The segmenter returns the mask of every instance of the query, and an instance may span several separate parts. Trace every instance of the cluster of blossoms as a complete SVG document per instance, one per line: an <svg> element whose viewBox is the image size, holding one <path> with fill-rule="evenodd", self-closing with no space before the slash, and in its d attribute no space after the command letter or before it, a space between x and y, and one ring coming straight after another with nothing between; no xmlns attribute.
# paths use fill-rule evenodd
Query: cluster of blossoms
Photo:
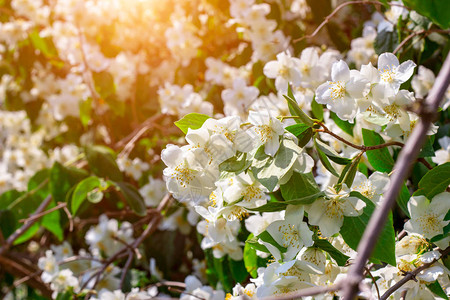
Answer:
<svg viewBox="0 0 450 300"><path fill-rule="evenodd" d="M27 183L39 170L48 169L56 162L68 166L84 157L82 146L103 142L116 149L113 126L129 118L136 122L149 111L160 110L164 118L182 117L177 126L186 133L185 140L170 137L167 146L164 139L160 160L166 165L153 166L159 158L152 149L154 140L162 140L160 136L142 141L137 151L124 151L112 162L134 189L130 193L142 198L144 210L153 212L167 193L180 202L163 213L158 230L193 237L192 228L197 231L206 259L201 261L186 255L192 261L179 267L186 279L181 299L256 299L318 286L327 286L345 279L349 262L357 256L354 237L360 233L358 227L378 206L390 183L391 167L379 167L359 145L367 145L365 133L370 132L379 139L398 146L407 140L419 119L415 108L428 94L436 79L433 71L408 59L401 63L395 54L374 49L378 37L398 31L395 26L412 18L405 26L413 32L429 29L421 16L396 1L382 14L376 12L362 28L362 36L351 41L351 48L345 53L323 46L297 47L283 23L294 23L303 30L313 12L305 0L276 1L230 0L223 11L206 1L141 0L131 3L126 0L11 0L10 6L13 13L0 23L0 60L2 64L0 86L0 193L14 189L26 195ZM450 243L448 231L450 194L440 182L438 192L425 190L419 182L407 182L399 218L408 218L403 227L405 236L395 240L392 219L390 224L390 258L372 257L377 266L372 279L364 282L361 297L372 299L376 293L383 293L416 268L432 263L390 297L398 300L405 291L407 299L436 299L436 285L446 294L450 291L449 270L441 256ZM83 238L87 247L76 254L68 241L42 252L38 262L42 281L49 285L55 299L65 292L79 295L91 290L93 300L166 298L156 286L125 290L121 276L129 269L116 262L104 264L126 245L131 245L138 231L129 221L121 221L101 215ZM450 161L450 140L447 129L432 125L428 140L431 148L441 149L426 155L425 163L447 168ZM251 276L230 287L209 278L204 270L225 262L234 267L242 262ZM165 281L153 258L146 266L136 261L136 269L143 270L155 280ZM428 36L439 47L448 41L436 31ZM448 115L450 92L448 88L441 109ZM234 53L223 55L214 50L216 43ZM383 155L392 160L398 152L388 147ZM0 219L11 204L5 206L0 200ZM319 299L333 299L338 293L313 297ZM98 175L89 164L89 170L108 181L111 174ZM74 138L71 134L78 126L83 133ZM150 124L163 133L166 125ZM444 136L433 142L439 128ZM424 39L414 43L414 47L423 47ZM253 255L250 268L245 255ZM26 60L32 51L38 58ZM138 142L132 139L127 146L134 147ZM220 39L208 30L217 30ZM73 209L73 202L65 208Z"/></svg>

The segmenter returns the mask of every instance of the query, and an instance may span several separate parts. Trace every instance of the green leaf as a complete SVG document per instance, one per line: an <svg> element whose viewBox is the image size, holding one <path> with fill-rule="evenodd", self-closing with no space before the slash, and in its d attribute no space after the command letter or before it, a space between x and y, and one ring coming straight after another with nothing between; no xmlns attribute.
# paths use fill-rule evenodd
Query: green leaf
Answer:
<svg viewBox="0 0 450 300"><path fill-rule="evenodd" d="M44 55L45 57L50 58L54 58L58 56L57 50L52 41L51 38L42 38L39 33L37 29L34 29L29 35L32 45Z"/></svg>
<svg viewBox="0 0 450 300"><path fill-rule="evenodd" d="M17 221L12 211L10 210L5 209L1 209L0 212L0 231L5 239L9 237L15 230L17 226L18 226Z"/></svg>
<svg viewBox="0 0 450 300"><path fill-rule="evenodd" d="M366 206L360 216L352 217L344 217L344 222L340 232L345 241L352 249L356 250L364 231L375 208L375 206L372 201L363 196L357 192L351 192L350 196L359 198L365 202ZM393 225L393 221L392 212L389 212L388 220L383 229L372 253L372 258L388 263L391 265L396 266L395 250L395 233Z"/></svg>
<svg viewBox="0 0 450 300"><path fill-rule="evenodd" d="M265 212L269 212L280 211L285 210L288 205L305 205L313 203L315 200L319 198L324 196L326 194L323 192L318 192L318 193L300 198L286 201L273 201L259 207L253 208L249 208L248 210L252 211Z"/></svg>
<svg viewBox="0 0 450 300"><path fill-rule="evenodd" d="M428 136L424 145L421 150L420 154L419 155L420 158L428 157L432 157L435 156L435 152L433 146L434 141L435 139L435 135L431 136Z"/></svg>
<svg viewBox="0 0 450 300"><path fill-rule="evenodd" d="M316 146L315 148L318 154L319 158L319 159L324 167L333 175L337 177L339 177L339 175L330 162L325 154L320 148Z"/></svg>
<svg viewBox="0 0 450 300"><path fill-rule="evenodd" d="M334 112L330 112L330 116L337 126L341 129L346 133L352 136L353 136L353 129L355 125L356 124L352 124L347 121L341 120Z"/></svg>
<svg viewBox="0 0 450 300"><path fill-rule="evenodd" d="M258 256L256 255L256 251L249 243L245 243L244 249L243 252L243 258L246 270L253 278L257 278L258 276L257 272L258 266ZM253 234L249 234L249 238L253 237Z"/></svg>
<svg viewBox="0 0 450 300"><path fill-rule="evenodd" d="M338 180L338 184L342 183L347 185L347 187L351 187L353 183L356 174L358 170L358 166L361 159L362 155L359 155L353 159L352 163L346 165L346 166L342 172Z"/></svg>
<svg viewBox="0 0 450 300"><path fill-rule="evenodd" d="M86 176L83 170L78 169L70 167L66 167L57 162L55 162L50 172L50 181L49 185L51 194L53 198L56 202L65 202L67 192L71 189L71 187L80 181Z"/></svg>
<svg viewBox="0 0 450 300"><path fill-rule="evenodd" d="M330 254L331 257L336 261L339 266L345 266L345 265L350 257L347 256L342 253L333 246L328 240L324 239L318 239L314 241L314 246L323 250Z"/></svg>
<svg viewBox="0 0 450 300"><path fill-rule="evenodd" d="M437 166L432 169L425 174L418 184L419 190L417 191L424 195L430 200L432 200L434 196L446 190L450 183L450 162Z"/></svg>
<svg viewBox="0 0 450 300"><path fill-rule="evenodd" d="M231 274L233 278L236 282L241 283L245 281L248 277L248 273L246 269L246 266L243 260L236 261L228 257L228 263Z"/></svg>
<svg viewBox="0 0 450 300"><path fill-rule="evenodd" d="M222 171L237 173L246 169L251 166L251 161L247 159L247 153L240 153L236 155L223 162L219 165L219 169L222 173Z"/></svg>
<svg viewBox="0 0 450 300"><path fill-rule="evenodd" d="M315 124L314 123L312 119L306 114L302 111L294 97L291 87L289 85L288 94L289 95L283 95L286 100L287 100L288 104L289 110L292 116L296 116L300 118L299 119L295 119L296 123L303 123L311 127Z"/></svg>
<svg viewBox="0 0 450 300"><path fill-rule="evenodd" d="M92 105L92 98L88 98L88 99L84 101L80 101L79 105L80 113L80 120L82 124L85 128L87 127L91 119Z"/></svg>
<svg viewBox="0 0 450 300"><path fill-rule="evenodd" d="M281 193L285 201L300 199L306 196L314 195L320 192L320 190L314 179L314 177L312 173L303 174L303 173L294 172L288 182L280 186Z"/></svg>
<svg viewBox="0 0 450 300"><path fill-rule="evenodd" d="M315 138L314 142L317 149L318 148L329 158L336 163L343 165L346 165L352 162L352 160L347 158L341 157L336 151L326 144L321 141Z"/></svg>
<svg viewBox="0 0 450 300"><path fill-rule="evenodd" d="M273 191L282 177L289 171L297 159L299 154L301 153L301 149L291 140L287 139L283 139L277 152L274 157L273 157L264 153L264 145L259 148L255 154L252 164L251 170L256 179L270 191Z"/></svg>
<svg viewBox="0 0 450 300"><path fill-rule="evenodd" d="M40 227L40 226L39 222L36 222L23 234L14 241L13 245L18 245L28 241L29 240L34 237L37 232L39 231Z"/></svg>
<svg viewBox="0 0 450 300"><path fill-rule="evenodd" d="M315 118L319 120L319 121L323 121L324 117L323 109L323 105L318 103L317 102L315 99L315 95L313 101L312 99L311 108L312 112Z"/></svg>
<svg viewBox="0 0 450 300"><path fill-rule="evenodd" d="M140 194L138 190L132 185L126 182L115 182L115 183L120 189L120 191L123 195L127 202L131 208L137 215L141 216L145 216L146 214L146 209L145 202L143 198Z"/></svg>
<svg viewBox="0 0 450 300"><path fill-rule="evenodd" d="M287 250L288 249L278 244L273 238L270 234L270 233L265 230L257 236L257 238L272 245L277 248L280 252L285 253Z"/></svg>
<svg viewBox="0 0 450 300"><path fill-rule="evenodd" d="M194 130L197 129L201 128L203 124L206 120L210 118L208 115L201 114L197 113L191 113L186 115L181 119L180 120L175 122L174 124L185 134L187 134L189 128Z"/></svg>
<svg viewBox="0 0 450 300"><path fill-rule="evenodd" d="M429 290L436 295L442 298L447 300L449 299L446 293L443 289L439 282L437 280L430 284L428 284L426 285Z"/></svg>
<svg viewBox="0 0 450 300"><path fill-rule="evenodd" d="M375 52L379 55L385 52L393 52L398 45L398 35L396 30L389 31L385 29L380 32L379 31L375 39L374 46Z"/></svg>
<svg viewBox="0 0 450 300"><path fill-rule="evenodd" d="M270 251L263 245L258 243L258 238L256 237L249 238L251 237L249 237L246 241L246 245L248 244L250 247L256 250L262 251L263 252L270 253Z"/></svg>
<svg viewBox="0 0 450 300"><path fill-rule="evenodd" d="M409 191L405 183L403 183L402 188L398 197L397 200L396 199L398 205L408 218L410 218L410 215L407 206L407 204L411 196Z"/></svg>
<svg viewBox="0 0 450 300"><path fill-rule="evenodd" d="M106 71L101 71L103 72L92 72L93 80L94 80L95 88L98 93L102 98L103 99L105 99L115 94L115 87L114 78L112 74Z"/></svg>
<svg viewBox="0 0 450 300"><path fill-rule="evenodd" d="M372 150L368 150L366 153L369 161L373 168L378 171L387 173L391 172L395 163L387 148L383 148ZM377 133L371 130L368 130L363 128L362 133L365 146L373 146L385 143L382 137Z"/></svg>
<svg viewBox="0 0 450 300"><path fill-rule="evenodd" d="M123 176L115 160L113 151L107 147L103 146L90 146L85 149L86 156L90 168L94 174L100 177L107 178L116 181L123 181Z"/></svg>
<svg viewBox="0 0 450 300"><path fill-rule="evenodd" d="M442 29L446 29L450 28L450 2L447 0L429 0L425 1L421 0L403 0L403 3L417 12L427 17L432 20L435 24L439 25Z"/></svg>
<svg viewBox="0 0 450 300"><path fill-rule="evenodd" d="M298 124L291 125L285 128L285 129L293 134L298 137L298 136L302 136L306 130L307 131L311 127L307 125L302 123L296 123Z"/></svg>
<svg viewBox="0 0 450 300"><path fill-rule="evenodd" d="M71 200L71 208L72 214L76 214L79 208L84 201L87 197L89 192L90 192L96 188L99 188L101 184L101 179L95 176L91 176L78 183L73 192Z"/></svg>
<svg viewBox="0 0 450 300"><path fill-rule="evenodd" d="M225 258L221 257L223 258L218 259L214 257L213 260L214 268L218 277L219 280L223 286L225 290L231 290L232 286L233 286L231 277L228 271L229 271L228 264L225 263Z"/></svg>
<svg viewBox="0 0 450 300"><path fill-rule="evenodd" d="M60 210L57 210L53 212L46 215L42 218L41 225L48 230L54 234L60 242L62 242L64 237L64 232L60 222L61 214ZM56 202L53 198L50 204L47 209L50 209L56 206Z"/></svg>

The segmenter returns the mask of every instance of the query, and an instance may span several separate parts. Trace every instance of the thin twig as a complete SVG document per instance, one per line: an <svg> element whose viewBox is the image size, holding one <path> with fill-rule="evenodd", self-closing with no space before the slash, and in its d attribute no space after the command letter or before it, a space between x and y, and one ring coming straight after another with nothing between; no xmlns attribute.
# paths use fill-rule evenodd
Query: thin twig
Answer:
<svg viewBox="0 0 450 300"><path fill-rule="evenodd" d="M60 209L67 206L67 203L60 203L60 204L41 213L32 215L28 218L19 220L20 223L24 223L29 222L42 217L44 216Z"/></svg>
<svg viewBox="0 0 450 300"><path fill-rule="evenodd" d="M424 264L413 271L412 272L408 272L405 277L404 277L394 285L387 290L381 297L380 300L384 300L388 299L390 295L394 293L396 291L407 282L410 280L414 279L416 275L420 273L421 271L426 269L432 266L439 259L434 259L431 262ZM447 247L446 249L442 251L441 256L442 258L450 253L450 247Z"/></svg>
<svg viewBox="0 0 450 300"><path fill-rule="evenodd" d="M33 226L38 219L33 219L33 216L36 215L41 214L44 210L50 203L52 199L51 194L44 199L44 200L39 206L36 210L34 214L30 217L31 220L26 222L18 229L11 235L8 238L5 243L1 248L0 246L0 255L1 255L7 251L20 236L24 234L27 230Z"/></svg>
<svg viewBox="0 0 450 300"><path fill-rule="evenodd" d="M298 291L274 296L266 297L265 297L261 299L268 300L287 300L296 299L302 297L312 296L332 292L334 292L341 289L342 282L333 285L327 286L319 286L308 288L302 289Z"/></svg>
<svg viewBox="0 0 450 300"><path fill-rule="evenodd" d="M128 253L128 258L125 264L123 270L122 268L122 272L120 280L120 288L121 290L123 286L125 281L126 276L133 260L134 256L134 252L131 250L129 250Z"/></svg>
<svg viewBox="0 0 450 300"><path fill-rule="evenodd" d="M420 122L416 125L402 150L394 167L395 171L391 177L389 186L380 203L372 215L368 225L365 230L357 249L357 255L354 263L350 268L347 277L347 283L343 285L344 295L344 299L353 299L358 291L358 284L363 278L363 273L365 265L377 242L382 229L386 221L389 212L396 201L397 196L404 182L426 139L428 130L436 114L437 110L450 82L450 56L447 57L426 100L420 114Z"/></svg>
<svg viewBox="0 0 450 300"><path fill-rule="evenodd" d="M326 125L321 122L316 123L318 124L324 129L320 130L316 130L316 132L323 132L331 135L335 138L344 143L354 148L362 151L366 151L379 149L384 148L390 146L396 146L403 147L404 145L403 143L394 141L381 144L372 146L358 145L354 144L329 130L326 126Z"/></svg>
<svg viewBox="0 0 450 300"><path fill-rule="evenodd" d="M293 40L294 44L304 39L308 39L313 37L316 36L325 25L330 22L331 18L339 11L343 8L350 5L359 4L365 5L366 4L382 5L384 4L379 1L368 1L365 0L361 1L353 1L345 2L335 8L324 20L316 29L312 34L308 35L306 35L297 39ZM400 6L406 8L408 8L400 4L392 3L390 3L390 5L395 6Z"/></svg>

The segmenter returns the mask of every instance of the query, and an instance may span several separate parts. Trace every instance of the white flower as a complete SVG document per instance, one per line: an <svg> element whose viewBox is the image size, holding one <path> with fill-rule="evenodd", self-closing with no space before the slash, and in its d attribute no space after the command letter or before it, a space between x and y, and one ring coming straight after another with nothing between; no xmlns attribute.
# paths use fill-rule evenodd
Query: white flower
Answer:
<svg viewBox="0 0 450 300"><path fill-rule="evenodd" d="M38 262L38 266L43 272L41 276L42 280L46 283L51 282L53 278L59 271L59 267L55 257L54 258L53 251L48 249L45 253L45 257L43 257L39 258Z"/></svg>
<svg viewBox="0 0 450 300"><path fill-rule="evenodd" d="M415 196L410 199L408 203L408 208L411 218L404 226L405 230L409 233L416 233L424 236L425 238L430 239L435 236L443 233L443 228L450 223L450 221L445 221L444 219L450 208L450 193L444 192L433 197L431 202L424 196Z"/></svg>
<svg viewBox="0 0 450 300"><path fill-rule="evenodd" d="M285 259L288 260L296 256L303 246L308 247L313 245L312 236L312 232L303 220L304 210L303 206L293 206L289 205L287 208L284 220L275 221L267 227L267 231L274 239L278 243L283 247L287 248L287 252L285 254Z"/></svg>
<svg viewBox="0 0 450 300"><path fill-rule="evenodd" d="M233 87L230 89L226 89L222 91L222 98L224 102L224 111L227 116L235 115L242 116L246 114L248 108L251 104L257 97L259 94L259 89L253 86L248 86L243 78L236 78L233 82Z"/></svg>
<svg viewBox="0 0 450 300"><path fill-rule="evenodd" d="M328 187L325 192L327 197L318 199L307 208L309 224L319 226L322 236L329 237L339 232L344 220L344 216L352 217L361 215L366 204L361 200L355 197L349 197L350 191L344 183L339 193L334 187Z"/></svg>
<svg viewBox="0 0 450 300"><path fill-rule="evenodd" d="M397 58L394 54L390 53L384 53L379 56L378 61L378 68L380 75L380 81L372 90L374 96L380 99L387 99L388 97L392 97L396 95L400 88L400 85L405 82L413 75L414 69L416 65L413 61L409 60L400 64Z"/></svg>
<svg viewBox="0 0 450 300"><path fill-rule="evenodd" d="M442 149L435 151L435 156L431 158L433 162L439 165L443 164L447 162L450 162L450 137L446 136L438 140L439 143Z"/></svg>
<svg viewBox="0 0 450 300"><path fill-rule="evenodd" d="M289 83L296 86L300 85L301 81L301 75L299 69L300 59L291 57L289 53L282 52L277 55L277 60L268 62L264 67L263 71L265 76L269 78L275 78L275 86L277 90L283 93L287 93Z"/></svg>
<svg viewBox="0 0 450 300"><path fill-rule="evenodd" d="M364 196L373 201L371 202L377 203L387 187L389 183L389 177L387 174L381 173L377 171L371 174L368 179L364 174L358 172L355 176L352 186L352 190L359 192Z"/></svg>
<svg viewBox="0 0 450 300"><path fill-rule="evenodd" d="M248 119L250 123L254 125L251 129L254 133L257 138L257 142L258 146L265 145L265 152L267 155L274 156L278 150L280 145L279 136L284 134L284 129L282 123L277 119L263 112L250 111Z"/></svg>
<svg viewBox="0 0 450 300"><path fill-rule="evenodd" d="M139 191L140 193L143 197L146 205L149 206L157 206L167 192L166 185L164 181L158 178L149 177L149 182L145 185L141 187Z"/></svg>
<svg viewBox="0 0 450 300"><path fill-rule="evenodd" d="M342 120L346 120L352 122L356 115L357 109L357 104L356 100L364 97L369 81L356 70L350 71L348 65L342 60L339 61L333 64L332 68L331 77L332 81L328 81L319 86L316 91L316 101L321 104L326 104L329 109L337 114Z"/></svg>
<svg viewBox="0 0 450 300"><path fill-rule="evenodd" d="M433 72L429 69L421 65L421 66L418 67L418 74L413 76L411 83L412 88L413 88L417 98L424 98L428 93L432 87L434 83L435 79L435 76Z"/></svg>
<svg viewBox="0 0 450 300"><path fill-rule="evenodd" d="M218 174L210 172L206 172L198 158L193 151L189 151L190 146L177 147L176 145L168 144L161 154L161 158L167 167L163 172L168 191L172 193L175 198L182 202L190 202L188 201L198 202L207 199L209 195L214 188L214 182Z"/></svg>
<svg viewBox="0 0 450 300"><path fill-rule="evenodd" d="M64 270L59 271L54 277L51 282L50 286L53 291L52 297L55 298L57 294L66 290L69 288L73 288L75 292L76 292L79 287L79 283L77 278L73 276L73 275L72 271L68 269L64 269Z"/></svg>

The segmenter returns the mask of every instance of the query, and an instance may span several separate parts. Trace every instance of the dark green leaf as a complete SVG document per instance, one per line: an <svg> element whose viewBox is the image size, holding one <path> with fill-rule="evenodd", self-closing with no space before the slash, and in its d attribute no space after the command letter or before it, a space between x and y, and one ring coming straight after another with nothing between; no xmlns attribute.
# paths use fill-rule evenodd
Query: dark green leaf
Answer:
<svg viewBox="0 0 450 300"><path fill-rule="evenodd" d="M449 299L446 293L443 289L439 282L437 280L430 284L427 284L427 287L431 292L440 297L447 300Z"/></svg>
<svg viewBox="0 0 450 300"><path fill-rule="evenodd" d="M409 191L405 183L404 183L401 190L399 195L397 199L397 203L398 205L408 218L409 216L410 218L409 212L407 206L407 204L411 196Z"/></svg>
<svg viewBox="0 0 450 300"><path fill-rule="evenodd" d="M307 131L311 127L307 125L302 123L296 123L298 124L291 125L287 127L286 126L286 130L290 132L296 136L302 136L306 130Z"/></svg>
<svg viewBox="0 0 450 300"><path fill-rule="evenodd" d="M144 216L146 215L146 211L145 202L143 198L140 194L138 190L132 185L128 183L124 182L115 182L115 183L120 189L120 191L123 195L133 211L138 215L140 216Z"/></svg>
<svg viewBox="0 0 450 300"><path fill-rule="evenodd" d="M295 119L296 123L303 123L311 127L312 127L314 123L312 119L306 114L301 110L298 104L293 95L291 87L289 87L288 94L288 96L284 95L283 95L286 100L287 100L289 109L292 116L296 116L300 118L299 119Z"/></svg>
<svg viewBox="0 0 450 300"><path fill-rule="evenodd" d="M326 144L321 141L315 138L314 142L317 150L318 147L328 158L329 158L336 163L343 165L346 165L352 162L352 160L347 158L341 157L336 151Z"/></svg>
<svg viewBox="0 0 450 300"><path fill-rule="evenodd" d="M324 167L333 175L337 177L339 177L339 175L331 164L324 152L318 147L315 147L319 157L319 159Z"/></svg>
<svg viewBox="0 0 450 300"><path fill-rule="evenodd" d="M339 266L345 266L349 258L349 257L343 254L333 246L330 242L325 239L318 239L314 241L314 246L319 248L325 251L330 254L331 257L336 261Z"/></svg>
<svg viewBox="0 0 450 300"><path fill-rule="evenodd" d="M111 73L110 73L106 71L101 71L103 72L93 72L92 74L95 86L95 88L98 93L102 98L102 99L106 99L114 94L115 94L115 89L114 78Z"/></svg>
<svg viewBox="0 0 450 300"><path fill-rule="evenodd" d="M241 283L245 281L248 277L248 273L246 269L246 265L245 265L243 260L237 261L234 260L229 257L228 258L228 262L230 271L233 278L236 282Z"/></svg>
<svg viewBox="0 0 450 300"><path fill-rule="evenodd" d="M357 155L359 156L355 157L353 161L345 167L340 176L338 180L338 184L346 184L349 189L352 185L356 174L358 170L358 166L362 155Z"/></svg>
<svg viewBox="0 0 450 300"><path fill-rule="evenodd" d="M352 136L353 136L353 129L355 124L352 124L347 121L341 120L334 112L330 112L330 116L337 126L341 129L346 133Z"/></svg>
<svg viewBox="0 0 450 300"><path fill-rule="evenodd" d="M16 219L12 211L10 210L1 209L0 212L0 229L2 234L5 239L9 237L15 230L18 224Z"/></svg>
<svg viewBox="0 0 450 300"><path fill-rule="evenodd" d="M278 249L279 251L283 253L287 251L287 248L284 247L278 244L273 238L268 231L264 231L258 235L257 238L272 245Z"/></svg>
<svg viewBox="0 0 450 300"><path fill-rule="evenodd" d="M315 200L326 195L322 192L318 192L318 193L300 198L286 201L269 202L266 204L259 207L249 209L247 210L262 212L269 212L280 211L285 210L288 205L305 205L313 203Z"/></svg>
<svg viewBox="0 0 450 300"><path fill-rule="evenodd" d="M419 182L418 187L419 185L419 192L423 194L430 200L436 195L446 190L450 183L450 162L434 167L433 169L427 172Z"/></svg>
<svg viewBox="0 0 450 300"><path fill-rule="evenodd" d="M106 147L102 146L90 146L85 149L87 159L90 167L93 173L100 177L107 178L116 181L123 181L123 176L115 160L114 156L114 152L110 149Z"/></svg>
<svg viewBox="0 0 450 300"><path fill-rule="evenodd" d="M398 35L396 30L389 31L385 29L380 32L379 31L375 39L374 47L376 54L380 55L381 54L387 52L393 52L396 47L397 47L398 43Z"/></svg>
<svg viewBox="0 0 450 300"><path fill-rule="evenodd" d="M381 149L369 150L366 152L368 159L373 168L378 171L387 173L391 172L395 162L394 161L387 148L386 147ZM373 146L385 143L382 137L377 133L371 130L368 130L363 128L362 133L365 146Z"/></svg>
<svg viewBox="0 0 450 300"><path fill-rule="evenodd" d="M349 196L357 197L365 202L366 206L360 216L352 217L344 217L344 222L340 232L345 241L352 249L356 250L364 231L375 208L375 206L372 201L363 196L357 192L351 192ZM393 225L393 221L392 212L389 212L388 220L383 229L372 253L372 257L379 260L390 264L391 265L396 266L395 250L395 233Z"/></svg>
<svg viewBox="0 0 450 300"><path fill-rule="evenodd" d="M206 120L210 118L208 115L201 114L197 113L191 113L186 115L181 119L180 120L175 122L174 124L185 134L187 134L189 128L192 129L197 129L201 128L203 124Z"/></svg>

